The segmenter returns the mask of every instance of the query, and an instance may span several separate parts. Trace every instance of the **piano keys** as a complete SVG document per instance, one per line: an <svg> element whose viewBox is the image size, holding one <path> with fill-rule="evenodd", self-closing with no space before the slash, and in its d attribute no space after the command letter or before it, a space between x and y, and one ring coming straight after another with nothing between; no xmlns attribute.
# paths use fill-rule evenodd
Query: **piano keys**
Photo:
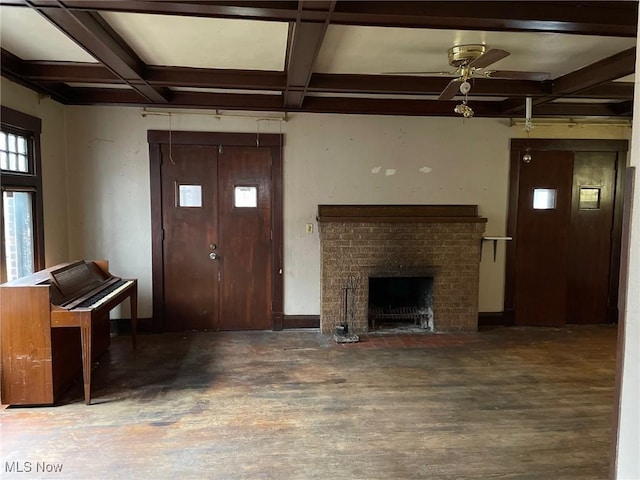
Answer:
<svg viewBox="0 0 640 480"><path fill-rule="evenodd" d="M109 311L128 298L131 306L132 342L136 347L137 301L137 281L133 279L122 279L109 273L107 261L84 262L78 261L54 266L17 280L0 285L0 345L2 362L0 391L2 404L19 405L45 405L55 403L82 371L85 401L88 405L91 400L91 364L108 348L110 338Z"/></svg>

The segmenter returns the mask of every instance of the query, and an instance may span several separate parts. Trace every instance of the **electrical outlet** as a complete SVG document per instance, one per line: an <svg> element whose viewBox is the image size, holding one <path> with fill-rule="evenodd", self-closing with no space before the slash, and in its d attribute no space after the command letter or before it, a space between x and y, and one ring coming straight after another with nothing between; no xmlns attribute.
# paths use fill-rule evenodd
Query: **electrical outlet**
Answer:
<svg viewBox="0 0 640 480"><path fill-rule="evenodd" d="M311 223L307 223L306 226L306 233L308 234L312 234L313 232L313 224Z"/></svg>

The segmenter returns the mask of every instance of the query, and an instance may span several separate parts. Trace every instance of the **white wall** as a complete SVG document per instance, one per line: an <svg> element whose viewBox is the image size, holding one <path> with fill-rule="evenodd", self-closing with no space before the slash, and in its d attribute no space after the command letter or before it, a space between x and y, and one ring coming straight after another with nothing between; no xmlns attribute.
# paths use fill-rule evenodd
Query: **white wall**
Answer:
<svg viewBox="0 0 640 480"><path fill-rule="evenodd" d="M505 122L482 119L473 120L293 114L286 123L260 121L260 132L284 132L285 314L318 314L320 287L319 239L315 219L319 203L470 203L479 205L481 215L488 217L487 233L505 234L509 137L514 134ZM73 258L109 258L112 271L139 278L141 286L140 316L151 315L151 245L147 129L169 129L169 118L165 116L142 116L137 108L71 107L67 109L69 140L69 183L82 186L70 202L70 251ZM171 120L173 130L197 130L257 132L257 120L232 117L219 119L199 113L195 115L175 114ZM504 262L483 261L481 310L502 311ZM305 223L314 223L314 234L305 234ZM451 140L452 130L460 136Z"/></svg>
<svg viewBox="0 0 640 480"><path fill-rule="evenodd" d="M200 110L172 114L170 127L175 130L258 132L284 133L285 314L319 314L320 277L319 240L315 219L318 203L425 203L478 204L481 215L488 218L486 234L501 235L505 233L508 182L509 138L525 135L522 127L511 127L506 120L306 114L292 114L286 122L258 122L255 118L221 117ZM139 108L109 107L67 107L69 183L80 186L69 200L71 258L108 258L111 262L111 270L121 275L137 277L140 282L140 316L151 316L151 250L149 173L146 137L148 129L169 129L170 117L154 115L142 116ZM495 264L488 246L481 267L480 311L501 311L503 307L504 249L501 245ZM539 127L530 136L577 138L623 138L629 135L628 128ZM314 223L314 234L305 234L306 223Z"/></svg>
<svg viewBox="0 0 640 480"><path fill-rule="evenodd" d="M315 223L318 203L479 203L481 214L489 218L487 232L504 234L507 180L509 127L503 122L479 119L475 122L452 119L429 119L299 114L290 116L288 123L260 122L260 132L283 132L285 136L284 159L285 273L285 314L319 314L320 270L317 224L312 235L305 234L305 223ZM141 286L141 316L151 315L151 245L147 129L169 129L169 118L165 116L141 116L138 108L68 107L69 183L80 187L70 201L70 253L73 258L109 258L112 271L139 278ZM258 125L255 119L195 114L174 114L170 126L175 130L199 130L257 132ZM490 310L501 310L503 265L487 261L484 302ZM448 140L452 129L469 138L462 142Z"/></svg>
<svg viewBox="0 0 640 480"><path fill-rule="evenodd" d="M628 282L626 312L623 367L618 439L618 450L616 478L620 480L635 480L640 479L640 131L633 131L630 164L636 167L635 186L632 211L630 241ZM634 105L634 123L640 121L640 96L635 94ZM636 76L635 90L640 92L640 77ZM640 64L640 51L637 51L636 65Z"/></svg>
<svg viewBox="0 0 640 480"><path fill-rule="evenodd" d="M381 117L324 115L297 115L287 126L287 147L285 151L285 268L286 274L285 303L290 313L318 314L319 310L320 277L319 240L316 227L314 236L305 235L305 223L314 222L318 204L478 204L481 215L488 218L486 232L496 235L504 235L508 178L509 128L499 121L482 119L472 121L401 117ZM480 310L501 311L503 271L496 264L484 261L482 270Z"/></svg>
<svg viewBox="0 0 640 480"><path fill-rule="evenodd" d="M44 217L45 229L45 258L46 266L51 266L68 260L68 228L67 205L66 152L65 106L46 98L42 98L36 93L0 77L0 103L5 106L42 119L41 149L42 157Z"/></svg>

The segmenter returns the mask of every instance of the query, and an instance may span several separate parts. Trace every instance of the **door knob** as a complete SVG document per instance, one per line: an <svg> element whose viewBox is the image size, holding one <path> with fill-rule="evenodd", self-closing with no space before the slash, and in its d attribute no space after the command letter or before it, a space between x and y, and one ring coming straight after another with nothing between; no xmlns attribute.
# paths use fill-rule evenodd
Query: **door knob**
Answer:
<svg viewBox="0 0 640 480"><path fill-rule="evenodd" d="M209 255L209 257L212 261L213 260L217 259L217 254L215 252L211 252Z"/></svg>

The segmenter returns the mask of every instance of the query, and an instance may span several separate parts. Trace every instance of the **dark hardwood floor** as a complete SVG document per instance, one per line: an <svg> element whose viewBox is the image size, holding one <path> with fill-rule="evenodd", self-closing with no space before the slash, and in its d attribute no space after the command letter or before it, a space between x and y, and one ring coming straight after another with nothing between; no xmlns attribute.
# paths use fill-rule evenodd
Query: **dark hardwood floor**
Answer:
<svg viewBox="0 0 640 480"><path fill-rule="evenodd" d="M340 345L314 331L200 333L139 336L137 352L131 350L129 337L114 337L110 350L94 370L93 405L84 406L81 385L72 388L61 405L53 407L7 408L0 411L1 478L110 479L484 479L579 480L606 479L608 474L615 365L616 328L611 326L552 328L495 328L472 334L430 335L368 335L360 344Z"/></svg>

